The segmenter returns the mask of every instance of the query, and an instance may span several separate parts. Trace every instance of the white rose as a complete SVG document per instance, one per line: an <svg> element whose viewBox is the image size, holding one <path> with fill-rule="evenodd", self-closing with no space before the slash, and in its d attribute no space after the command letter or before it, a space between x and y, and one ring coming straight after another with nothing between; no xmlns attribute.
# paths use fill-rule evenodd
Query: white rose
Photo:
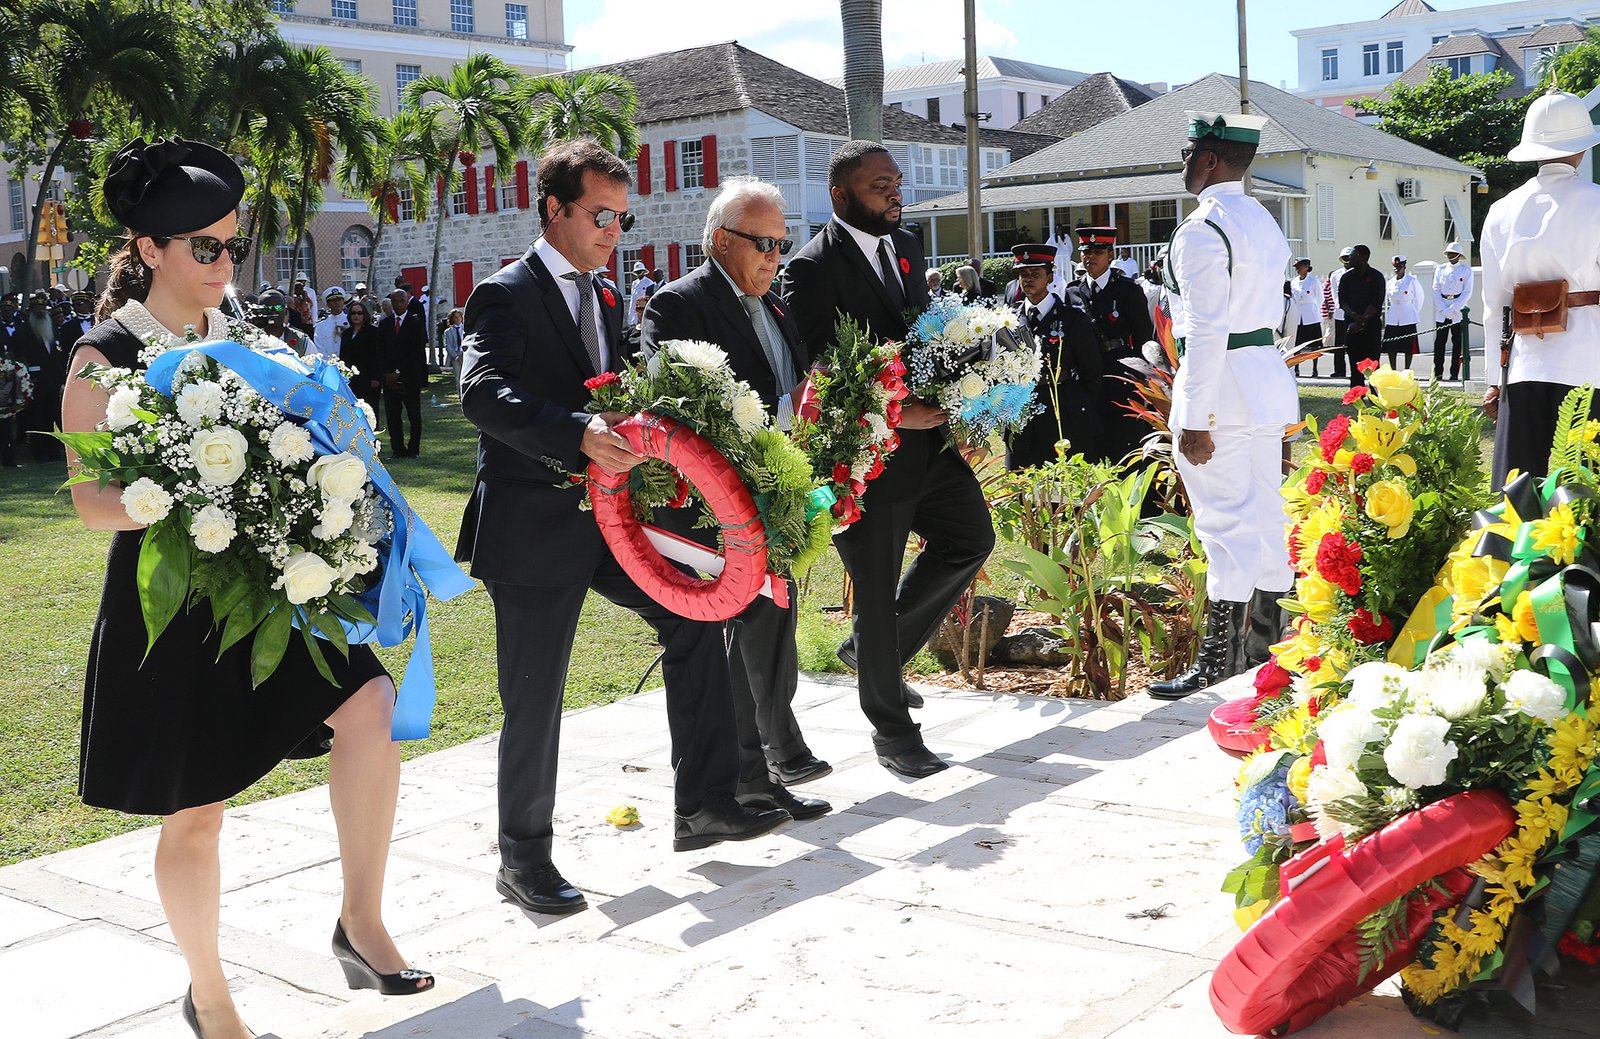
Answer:
<svg viewBox="0 0 1600 1039"><path fill-rule="evenodd" d="M341 499L336 499L331 501L320 511L318 523L311 530L311 535L316 538L326 540L331 539L348 530L354 521L354 513L349 503Z"/></svg>
<svg viewBox="0 0 1600 1039"><path fill-rule="evenodd" d="M375 569L378 563L378 554L376 548L364 543L356 546L341 566L339 576L341 581L348 582L357 576L363 575Z"/></svg>
<svg viewBox="0 0 1600 1039"><path fill-rule="evenodd" d="M1459 748L1445 738L1449 734L1450 724L1447 719L1429 714L1408 714L1399 719L1383 753L1385 765L1390 775L1399 782L1413 789L1436 786L1444 782L1449 764L1459 756Z"/></svg>
<svg viewBox="0 0 1600 1039"><path fill-rule="evenodd" d="M742 432L752 433L762 428L766 424L767 414L761 398L756 393L745 393L734 398L731 408L732 418Z"/></svg>
<svg viewBox="0 0 1600 1039"><path fill-rule="evenodd" d="M268 443L268 449L275 461L282 465L288 466L309 461L314 457L314 450L310 434L304 427L291 422L283 422L270 432Z"/></svg>
<svg viewBox="0 0 1600 1039"><path fill-rule="evenodd" d="M248 456L248 444L243 434L229 426L195 432L190 442L191 458L203 481L216 486L230 486L245 472Z"/></svg>
<svg viewBox="0 0 1600 1039"><path fill-rule="evenodd" d="M207 422L217 421L221 417L224 401L223 389L215 382L202 381L184 387L179 393L176 403L178 413L185 423L193 427L201 427Z"/></svg>
<svg viewBox="0 0 1600 1039"><path fill-rule="evenodd" d="M1321 718L1317 733L1324 745L1327 763L1333 768L1354 768L1369 744L1383 738L1383 726L1367 709L1348 701Z"/></svg>
<svg viewBox="0 0 1600 1039"><path fill-rule="evenodd" d="M378 423L378 418L373 408L365 400L358 400L357 404L365 420L369 430L376 430Z"/></svg>
<svg viewBox="0 0 1600 1039"><path fill-rule="evenodd" d="M1367 711L1375 711L1390 705L1402 690L1402 683L1409 673L1404 669L1383 661L1373 661L1359 665L1348 672L1345 679L1352 685L1349 699Z"/></svg>
<svg viewBox="0 0 1600 1039"><path fill-rule="evenodd" d="M300 605L312 599L329 594L339 573L317 554L310 552L297 552L290 555L284 564L281 576L273 587L283 589L290 603Z"/></svg>
<svg viewBox="0 0 1600 1039"><path fill-rule="evenodd" d="M1312 770L1307 783L1307 807L1319 836L1325 838L1344 833L1352 828L1329 817L1326 813L1327 806L1346 798L1363 798L1369 796L1369 792L1353 769L1322 766Z"/></svg>
<svg viewBox="0 0 1600 1039"><path fill-rule="evenodd" d="M1471 717L1480 711L1486 698L1485 672L1462 665L1447 657L1446 662L1409 675L1407 684L1417 704L1453 721Z"/></svg>
<svg viewBox="0 0 1600 1039"><path fill-rule="evenodd" d="M1552 680L1531 670L1519 670L1510 675L1502 687L1508 708L1552 725L1569 715L1566 690Z"/></svg>
<svg viewBox="0 0 1600 1039"><path fill-rule="evenodd" d="M124 385L112 392L108 400L106 420L108 430L117 431L124 429L138 421L132 410L139 405L140 395L136 388Z"/></svg>
<svg viewBox="0 0 1600 1039"><path fill-rule="evenodd" d="M968 373L959 381L958 389L962 398L966 400L973 400L983 397L988 391L989 387L987 382L980 376L974 373Z"/></svg>
<svg viewBox="0 0 1600 1039"><path fill-rule="evenodd" d="M194 515L191 525L191 535L197 548L203 552L213 553L220 552L229 546L236 534L236 525L234 517L216 505L207 505Z"/></svg>
<svg viewBox="0 0 1600 1039"><path fill-rule="evenodd" d="M308 483L317 486L326 498L350 500L359 495L367 479L366 466L359 458L345 451L335 455L324 455L312 463L307 475Z"/></svg>
<svg viewBox="0 0 1600 1039"><path fill-rule="evenodd" d="M141 477L126 487L121 494L121 504L131 519L147 526L163 520L170 512L174 500L168 492L153 480L147 477Z"/></svg>

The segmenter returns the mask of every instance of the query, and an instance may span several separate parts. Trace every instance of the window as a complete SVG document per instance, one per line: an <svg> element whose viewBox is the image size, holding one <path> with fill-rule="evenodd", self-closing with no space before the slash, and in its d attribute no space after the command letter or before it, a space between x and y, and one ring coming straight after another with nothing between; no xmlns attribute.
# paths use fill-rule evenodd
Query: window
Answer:
<svg viewBox="0 0 1600 1039"><path fill-rule="evenodd" d="M828 180L828 171L832 155L841 147L843 142L814 136L806 136L805 141L805 180L824 183Z"/></svg>
<svg viewBox="0 0 1600 1039"><path fill-rule="evenodd" d="M1465 77L1471 73L1471 56L1448 57L1446 63L1450 71L1450 75L1452 79Z"/></svg>
<svg viewBox="0 0 1600 1039"><path fill-rule="evenodd" d="M1339 79L1338 48L1326 48L1321 51L1321 77L1323 81L1333 81Z"/></svg>
<svg viewBox="0 0 1600 1039"><path fill-rule="evenodd" d="M406 88L409 84L421 78L421 66L412 64L396 64L396 93L397 101L403 101Z"/></svg>
<svg viewBox="0 0 1600 1039"><path fill-rule="evenodd" d="M1389 41L1385 46L1386 70L1387 74L1398 74L1403 72L1405 68L1404 53L1404 41Z"/></svg>
<svg viewBox="0 0 1600 1039"><path fill-rule="evenodd" d="M939 174L939 186L944 187L952 187L959 188L965 186L965 181L962 150L957 148L949 147L940 147L939 152L940 167Z"/></svg>
<svg viewBox="0 0 1600 1039"><path fill-rule="evenodd" d="M1484 57L1484 66L1482 71L1486 74L1494 71L1498 64L1498 56L1491 54L1486 54Z"/></svg>
<svg viewBox="0 0 1600 1039"><path fill-rule="evenodd" d="M346 293L353 292L356 283L366 280L366 273L371 254L372 242L370 232L359 226L351 226L341 236L339 250L341 283Z"/></svg>
<svg viewBox="0 0 1600 1039"><path fill-rule="evenodd" d="M983 161L985 174L991 173L1005 164L1005 153L997 150L985 150L983 154Z"/></svg>
<svg viewBox="0 0 1600 1039"><path fill-rule="evenodd" d="M393 0L392 6L393 16L393 22L396 26L411 27L418 26L417 0Z"/></svg>
<svg viewBox="0 0 1600 1039"><path fill-rule="evenodd" d="M705 260L702 244L697 241L692 243L685 243L684 250L684 268L685 272L694 270L701 266Z"/></svg>
<svg viewBox="0 0 1600 1039"><path fill-rule="evenodd" d="M791 181L800 179L799 156L799 136L793 135L781 137L759 137L750 139L751 171L752 175L765 182Z"/></svg>
<svg viewBox="0 0 1600 1039"><path fill-rule="evenodd" d="M901 101L892 101L894 102L889 102L888 107L897 111L904 111L904 103Z"/></svg>
<svg viewBox="0 0 1600 1039"><path fill-rule="evenodd" d="M1397 235L1403 238L1415 237L1415 232L1404 211L1404 203L1400 201L1395 192L1385 189L1379 189L1379 208L1380 238L1391 239Z"/></svg>
<svg viewBox="0 0 1600 1039"><path fill-rule="evenodd" d="M360 75L362 70L362 64L359 59L341 58L340 61L345 71L353 75Z"/></svg>
<svg viewBox="0 0 1600 1039"><path fill-rule="evenodd" d="M465 176L460 176L451 194L451 215L463 215L467 213L467 188Z"/></svg>
<svg viewBox="0 0 1600 1039"><path fill-rule="evenodd" d="M1040 94L1039 105L1041 109L1049 104L1050 98L1045 94Z"/></svg>
<svg viewBox="0 0 1600 1039"><path fill-rule="evenodd" d="M287 288L292 288L294 276L299 271L311 272L312 268L311 250L309 243L304 243L298 249L292 244L280 244L275 252L277 281Z"/></svg>
<svg viewBox="0 0 1600 1039"><path fill-rule="evenodd" d="M632 270L635 262L642 262L642 247L620 247L618 253L619 271L619 277L624 293L631 296L633 285L635 278Z"/></svg>
<svg viewBox="0 0 1600 1039"><path fill-rule="evenodd" d="M505 30L507 38L528 40L528 5L523 3L506 3L505 8Z"/></svg>
<svg viewBox="0 0 1600 1039"><path fill-rule="evenodd" d="M927 119L932 122L936 123L940 122L941 117L940 108L940 98L929 98L926 103L927 105Z"/></svg>
<svg viewBox="0 0 1600 1039"><path fill-rule="evenodd" d="M1461 197L1445 193L1444 198L1446 214L1445 226L1446 230L1446 241L1472 242L1474 237L1471 228L1469 208Z"/></svg>
<svg viewBox="0 0 1600 1039"><path fill-rule="evenodd" d="M1448 38L1448 34L1443 34L1441 35L1435 35L1431 37L1431 45L1435 45Z"/></svg>
<svg viewBox="0 0 1600 1039"><path fill-rule="evenodd" d="M1149 204L1149 227L1148 236L1151 241L1162 242L1169 240L1176 229L1178 220L1178 203L1176 199L1155 200Z"/></svg>
<svg viewBox="0 0 1600 1039"><path fill-rule="evenodd" d="M405 222L414 221L416 217L412 188L409 184L402 184L397 191L398 199L397 210L398 221Z"/></svg>
<svg viewBox="0 0 1600 1039"><path fill-rule="evenodd" d="M935 182L935 150L930 147L914 144L912 148L912 180L914 185L921 186L933 186Z"/></svg>
<svg viewBox="0 0 1600 1039"><path fill-rule="evenodd" d="M509 167L503 170L497 170L497 176L502 178L498 188L500 195L499 210L515 210L517 206L517 187L514 167Z"/></svg>
<svg viewBox="0 0 1600 1039"><path fill-rule="evenodd" d="M357 0L332 0L331 13L332 17L337 19L358 20Z"/></svg>
<svg viewBox="0 0 1600 1039"><path fill-rule="evenodd" d="M23 185L21 181L14 179L8 179L8 194L10 213L10 229L15 230L20 230L24 227L26 218Z"/></svg>
<svg viewBox="0 0 1600 1039"><path fill-rule="evenodd" d="M1331 184L1318 184L1316 197L1317 205L1317 225L1319 241L1334 241L1336 234L1335 187Z"/></svg>
<svg viewBox="0 0 1600 1039"><path fill-rule="evenodd" d="M1026 95L1020 91L1017 96L1017 120L1022 120L1026 115Z"/></svg>
<svg viewBox="0 0 1600 1039"><path fill-rule="evenodd" d="M692 189L704 187L703 143L698 139L678 141L679 163L679 189Z"/></svg>
<svg viewBox="0 0 1600 1039"><path fill-rule="evenodd" d="M1394 236L1394 227L1391 211L1380 194L1378 202L1379 228L1379 237L1384 240L1392 240Z"/></svg>
<svg viewBox="0 0 1600 1039"><path fill-rule="evenodd" d="M1363 44L1362 51L1363 75L1369 77L1379 75L1380 65L1379 44Z"/></svg>
<svg viewBox="0 0 1600 1039"><path fill-rule="evenodd" d="M271 11L275 13L294 13L295 0L272 0L269 6Z"/></svg>
<svg viewBox="0 0 1600 1039"><path fill-rule="evenodd" d="M450 6L451 18L451 31L459 33L469 34L475 31L475 23L474 0L451 0Z"/></svg>

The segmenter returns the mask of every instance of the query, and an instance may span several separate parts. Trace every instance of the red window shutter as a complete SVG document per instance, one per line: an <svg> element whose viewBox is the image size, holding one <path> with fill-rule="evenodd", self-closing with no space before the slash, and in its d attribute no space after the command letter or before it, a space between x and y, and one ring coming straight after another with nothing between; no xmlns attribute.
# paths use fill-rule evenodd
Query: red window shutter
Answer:
<svg viewBox="0 0 1600 1039"><path fill-rule="evenodd" d="M515 172L516 184L517 209L526 209L530 207L529 175L527 160L517 161Z"/></svg>
<svg viewBox="0 0 1600 1039"><path fill-rule="evenodd" d="M665 182L664 187L665 192L671 193L677 190L676 141L670 140L663 143L663 158Z"/></svg>
<svg viewBox="0 0 1600 1039"><path fill-rule="evenodd" d="M608 258L606 266L608 276L614 283L617 282L617 271L618 253L614 249Z"/></svg>
<svg viewBox="0 0 1600 1039"><path fill-rule="evenodd" d="M655 247L652 245L646 245L641 248L641 261L649 271L654 271L655 267Z"/></svg>
<svg viewBox="0 0 1600 1039"><path fill-rule="evenodd" d="M714 190L718 185L717 135L704 135L701 140L702 144L703 168L703 183L706 188Z"/></svg>
<svg viewBox="0 0 1600 1039"><path fill-rule="evenodd" d="M495 182L496 167L492 165L487 165L484 171L484 210L491 213L498 211L498 200Z"/></svg>
<svg viewBox="0 0 1600 1039"><path fill-rule="evenodd" d="M414 292L425 286L428 280L428 267L424 266L401 267L400 274L405 282L412 286Z"/></svg>
<svg viewBox="0 0 1600 1039"><path fill-rule="evenodd" d="M453 298L457 305L463 304L471 294L474 284L473 261L459 261L453 264Z"/></svg>
<svg viewBox="0 0 1600 1039"><path fill-rule="evenodd" d="M637 189L639 196L649 196L652 192L652 175L648 144L641 144L636 159Z"/></svg>
<svg viewBox="0 0 1600 1039"><path fill-rule="evenodd" d="M503 267L517 262L520 257L503 257L500 261L500 266Z"/></svg>
<svg viewBox="0 0 1600 1039"><path fill-rule="evenodd" d="M477 186L478 181L476 168L468 165L463 172L466 195L466 212L470 215L475 215L480 211Z"/></svg>
<svg viewBox="0 0 1600 1039"><path fill-rule="evenodd" d="M680 266L681 246L677 243L671 243L668 247L668 280L675 280L680 277L681 264Z"/></svg>

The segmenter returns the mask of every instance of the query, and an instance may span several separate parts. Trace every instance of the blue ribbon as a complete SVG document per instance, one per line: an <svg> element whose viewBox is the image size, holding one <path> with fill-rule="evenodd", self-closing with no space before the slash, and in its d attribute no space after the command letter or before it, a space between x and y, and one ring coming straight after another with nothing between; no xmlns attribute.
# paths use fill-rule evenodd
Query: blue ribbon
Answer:
<svg viewBox="0 0 1600 1039"><path fill-rule="evenodd" d="M415 631L416 642L397 695L391 732L395 741L427 738L437 693L427 618L427 594L446 601L471 589L473 585L425 523L416 516L377 456L377 441L342 374L322 357L307 361L285 348L263 353L229 340L178 347L157 357L146 370L146 381L170 398L177 369L191 353L199 352L229 369L289 417L303 422L319 455L349 452L363 461L376 491L388 505L394 522L377 585L357 597L376 619L375 625L341 620L349 643L397 646Z"/></svg>

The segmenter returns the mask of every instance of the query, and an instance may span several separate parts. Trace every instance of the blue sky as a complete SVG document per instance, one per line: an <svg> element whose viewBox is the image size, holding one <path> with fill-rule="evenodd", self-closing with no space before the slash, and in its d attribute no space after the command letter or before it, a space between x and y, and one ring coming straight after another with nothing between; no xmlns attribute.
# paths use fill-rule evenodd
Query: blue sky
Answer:
<svg viewBox="0 0 1600 1039"><path fill-rule="evenodd" d="M1236 0L978 0L979 52L1088 72L1107 71L1139 81L1186 82L1212 72L1237 72ZM825 0L565 0L566 41L574 46L573 68L732 39L812 75L827 78L841 73L841 33L837 3ZM1397 0L1344 0L1323 4L1247 0L1250 77L1294 89L1297 78L1295 41L1289 30L1380 17ZM962 56L962 0L884 0L885 53L891 67ZM1452 9L1479 5L1473 0L1432 0L1435 8Z"/></svg>

